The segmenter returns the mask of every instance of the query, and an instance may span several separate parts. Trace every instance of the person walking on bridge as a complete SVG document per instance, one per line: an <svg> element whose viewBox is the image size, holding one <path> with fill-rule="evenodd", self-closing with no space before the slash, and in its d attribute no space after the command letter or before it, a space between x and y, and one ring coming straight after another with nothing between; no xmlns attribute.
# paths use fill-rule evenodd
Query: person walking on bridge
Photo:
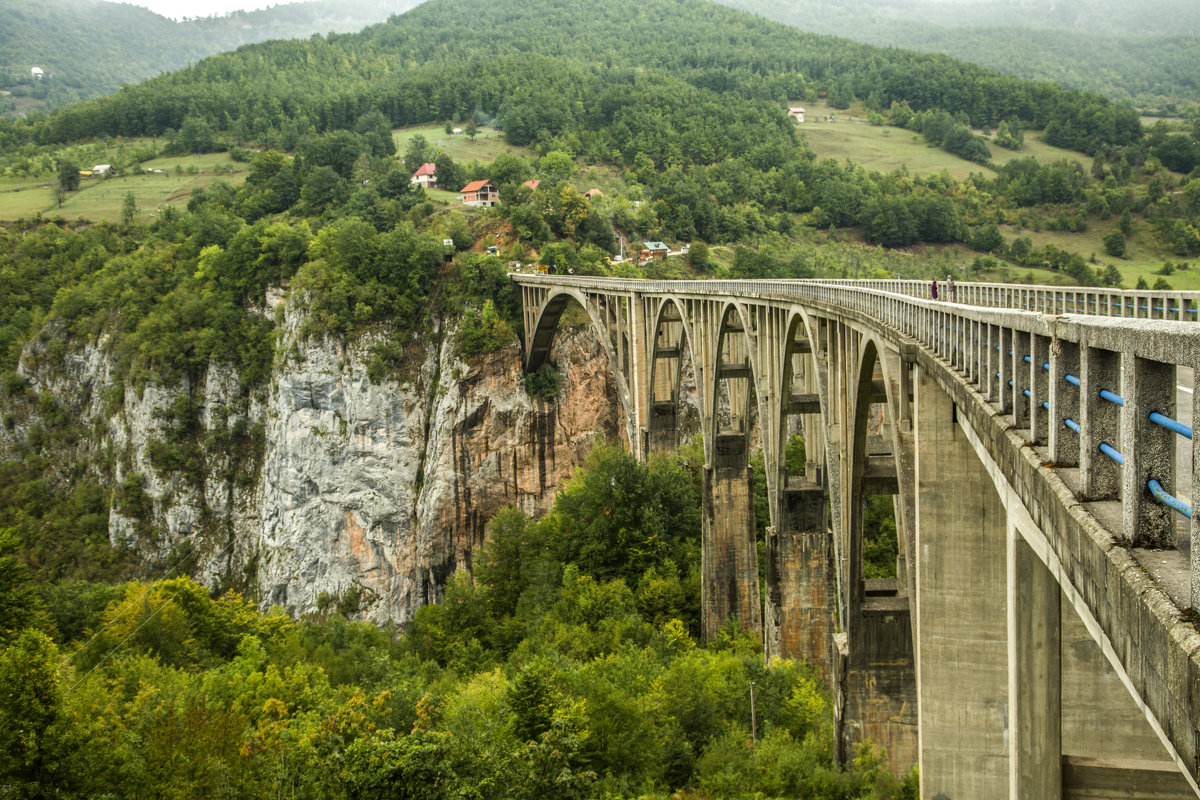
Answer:
<svg viewBox="0 0 1200 800"><path fill-rule="evenodd" d="M931 298L936 301L938 298L938 287L936 278L931 281Z"/></svg>
<svg viewBox="0 0 1200 800"><path fill-rule="evenodd" d="M946 300L949 302L956 302L955 288L952 276L948 275L946 282Z"/></svg>

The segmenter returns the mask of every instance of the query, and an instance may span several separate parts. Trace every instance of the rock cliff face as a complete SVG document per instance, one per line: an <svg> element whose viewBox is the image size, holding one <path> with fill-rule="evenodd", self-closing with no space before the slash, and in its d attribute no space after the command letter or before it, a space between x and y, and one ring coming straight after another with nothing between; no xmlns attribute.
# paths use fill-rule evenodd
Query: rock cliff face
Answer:
<svg viewBox="0 0 1200 800"><path fill-rule="evenodd" d="M300 339L302 313L289 308L284 317L272 380L254 399L239 398L237 373L219 364L211 365L202 385L126 387L115 414L111 398L121 393L102 343L71 356L54 373L37 367L36 353L23 359L22 374L37 389L63 399L97 431L88 446L115 453L115 484L140 486L140 505L118 490L109 522L110 538L162 562L188 541L202 578L213 583L233 577L258 590L263 606L280 605L300 614L349 596L365 619L403 624L419 606L438 599L451 573L469 568L486 535L485 524L498 509L513 504L532 514L542 513L599 436L616 437L624 427L603 348L589 329L561 331L553 357L564 380L555 402L532 399L525 392L519 349L515 344L468 364L456 355L452 333L443 330L416 351L405 382L369 380L370 340ZM181 396L195 404L196 439L211 443L230 436L257 441L257 450L201 446L202 476L165 468L153 449L168 437Z"/></svg>

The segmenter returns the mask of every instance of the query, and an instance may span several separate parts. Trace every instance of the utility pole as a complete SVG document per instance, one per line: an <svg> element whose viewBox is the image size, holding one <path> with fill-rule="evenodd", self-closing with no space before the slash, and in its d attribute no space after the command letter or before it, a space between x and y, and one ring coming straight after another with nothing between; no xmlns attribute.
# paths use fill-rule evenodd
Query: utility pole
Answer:
<svg viewBox="0 0 1200 800"><path fill-rule="evenodd" d="M755 702L754 691L755 683L750 680L750 703L751 721L752 747L756 746L756 721Z"/></svg>

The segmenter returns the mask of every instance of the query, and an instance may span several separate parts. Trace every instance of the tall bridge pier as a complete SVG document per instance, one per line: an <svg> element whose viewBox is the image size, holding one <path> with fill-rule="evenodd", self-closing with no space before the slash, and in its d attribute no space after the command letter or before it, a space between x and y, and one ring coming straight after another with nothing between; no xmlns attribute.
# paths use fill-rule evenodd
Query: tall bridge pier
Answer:
<svg viewBox="0 0 1200 800"><path fill-rule="evenodd" d="M923 798L1196 798L1200 743L1200 547L1189 561L1190 499L1200 487L1190 426L1200 357L1199 296L1186 293L1099 292L977 284L958 285L956 304L929 301L923 281L649 281L513 275L523 294L527 369L546 363L560 316L573 303L582 308L606 347L633 450L639 457L678 446L684 376L694 376L703 443L702 620L705 637L730 621L761 634L766 658L804 658L829 682L834 700L839 753L847 759L866 738L883 747L895 772L919 763ZM871 510L891 504L896 524L895 574L880 576L864 529ZM769 514L760 587L750 454L762 451Z"/></svg>

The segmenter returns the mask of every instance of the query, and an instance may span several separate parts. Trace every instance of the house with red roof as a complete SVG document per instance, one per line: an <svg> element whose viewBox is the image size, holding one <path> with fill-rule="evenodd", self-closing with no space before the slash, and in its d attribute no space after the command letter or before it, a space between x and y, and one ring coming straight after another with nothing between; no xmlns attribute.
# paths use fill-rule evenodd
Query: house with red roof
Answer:
<svg viewBox="0 0 1200 800"><path fill-rule="evenodd" d="M497 188L486 179L471 182L461 189L461 199L464 205L493 207L498 201L499 197Z"/></svg>
<svg viewBox="0 0 1200 800"><path fill-rule="evenodd" d="M437 185L436 172L436 165L431 162L426 162L414 172L409 181L413 184L425 188L433 188Z"/></svg>
<svg viewBox="0 0 1200 800"><path fill-rule="evenodd" d="M521 187L527 187L532 190L536 190L540 184L540 180L528 180L523 183Z"/></svg>
<svg viewBox="0 0 1200 800"><path fill-rule="evenodd" d="M594 197L603 196L602 191L597 188L592 188L584 193L585 198L590 200L594 198Z"/></svg>

